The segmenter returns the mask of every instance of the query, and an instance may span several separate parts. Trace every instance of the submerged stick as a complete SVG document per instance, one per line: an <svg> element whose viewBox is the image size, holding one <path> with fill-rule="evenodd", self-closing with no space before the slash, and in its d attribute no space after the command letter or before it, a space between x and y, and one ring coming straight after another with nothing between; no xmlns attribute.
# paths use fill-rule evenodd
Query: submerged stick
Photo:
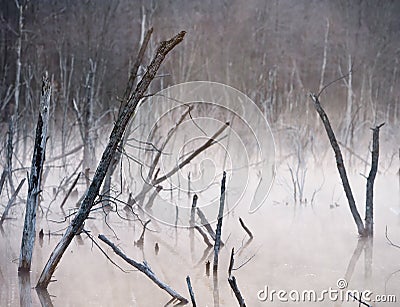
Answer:
<svg viewBox="0 0 400 307"><path fill-rule="evenodd" d="M229 284L235 295L238 301L240 307L246 307L246 305L243 296L242 296L237 284L235 276L230 276L228 279Z"/></svg>
<svg viewBox="0 0 400 307"><path fill-rule="evenodd" d="M190 221L189 222L190 227L194 227L195 225L195 215L197 203L198 197L196 194L193 197L193 199L191 209Z"/></svg>
<svg viewBox="0 0 400 307"><path fill-rule="evenodd" d="M193 290L191 283L190 276L188 276L187 275L186 280L188 287L189 293L191 298L192 306L195 307L197 306L195 299L194 293Z"/></svg>
<svg viewBox="0 0 400 307"><path fill-rule="evenodd" d="M218 220L216 230L216 237L214 247L214 257L213 270L215 273L218 269L218 259L221 242L222 225L224 209L225 199L225 187L226 177L226 173L224 170L221 185L220 205L219 207Z"/></svg>
<svg viewBox="0 0 400 307"><path fill-rule="evenodd" d="M231 252L229 268L228 269L228 282L236 297L238 301L240 307L246 307L245 302L243 296L242 296L237 284L236 279L231 273L233 269L234 263L234 248L232 248Z"/></svg>
<svg viewBox="0 0 400 307"><path fill-rule="evenodd" d="M76 178L68 191L62 202L60 206L60 208L64 208L62 207L64 206L66 202L76 185L80 177L81 173L78 173L77 177Z"/></svg>
<svg viewBox="0 0 400 307"><path fill-rule="evenodd" d="M242 227L246 232L249 235L250 239L253 239L253 235L251 231L249 229L244 223L242 219L239 216L239 221Z"/></svg>
<svg viewBox="0 0 400 307"><path fill-rule="evenodd" d="M174 298L178 300L184 304L188 304L188 300L173 289L163 282L158 279L158 278L145 261L142 263L136 262L135 260L131 259L124 254L117 246L104 236L105 235L99 234L98 238L111 247L115 253L128 263L143 273L148 277L159 287L165 291Z"/></svg>

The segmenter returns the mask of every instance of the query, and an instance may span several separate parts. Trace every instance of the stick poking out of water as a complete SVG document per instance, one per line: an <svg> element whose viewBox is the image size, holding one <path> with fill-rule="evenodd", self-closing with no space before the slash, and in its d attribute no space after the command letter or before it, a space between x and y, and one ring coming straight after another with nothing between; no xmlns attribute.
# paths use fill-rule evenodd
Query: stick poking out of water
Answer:
<svg viewBox="0 0 400 307"><path fill-rule="evenodd" d="M223 175L223 177L221 183L220 205L219 209L217 226L216 231L216 235L214 247L214 257L213 270L215 273L218 269L218 258L221 242L222 225L224 208L225 200L225 187L226 177L226 173L224 170Z"/></svg>
<svg viewBox="0 0 400 307"><path fill-rule="evenodd" d="M234 293L238 301L240 307L246 307L246 305L243 296L242 296L237 284L235 276L231 275L232 269L233 271L234 261L234 248L232 248L231 253L230 262L228 270L228 281L230 285L230 286Z"/></svg>
<svg viewBox="0 0 400 307"><path fill-rule="evenodd" d="M191 283L190 276L187 276L186 279L186 283L187 281L188 288L192 303L192 306L195 307L197 306L195 299L194 293L193 290Z"/></svg>
<svg viewBox="0 0 400 307"><path fill-rule="evenodd" d="M253 239L253 235L251 231L249 229L244 223L242 219L239 216L239 221L242 227L246 232L249 235L250 239Z"/></svg>

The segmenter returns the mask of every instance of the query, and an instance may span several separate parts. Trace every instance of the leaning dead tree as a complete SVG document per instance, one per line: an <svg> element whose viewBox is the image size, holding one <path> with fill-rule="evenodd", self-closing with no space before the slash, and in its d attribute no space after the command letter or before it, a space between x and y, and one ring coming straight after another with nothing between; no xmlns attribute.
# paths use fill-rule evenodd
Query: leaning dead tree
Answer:
<svg viewBox="0 0 400 307"><path fill-rule="evenodd" d="M327 115L321 105L319 99L319 95L311 94L311 97L314 103L314 106L320 117L323 123L329 139L330 143L335 155L337 168L339 173L352 215L357 227L359 235L363 237L372 236L373 234L373 188L376 175L378 169L379 151L379 130L384 124L384 123L373 128L373 143L372 154L371 169L368 177L366 191L367 189L365 220L365 226L358 211L348 178L341 151L338 142L334 133Z"/></svg>
<svg viewBox="0 0 400 307"><path fill-rule="evenodd" d="M84 222L88 216L96 198L99 194L100 188L105 177L110 164L116 152L117 148L121 141L122 137L129 122L137 107L155 76L160 66L168 53L177 45L182 41L185 35L184 30L169 40L161 42L151 62L141 80L134 91L129 94L127 100L122 102L124 106L115 123L107 145L103 152L102 157L98 165L92 181L85 194L78 211L74 218L50 256L42 272L36 287L39 288L47 288L53 274L57 266L63 255L73 238L81 228Z"/></svg>
<svg viewBox="0 0 400 307"><path fill-rule="evenodd" d="M153 28L150 28L147 32L142 42L134 65L130 72L130 76L123 96L122 101L127 101L132 91L138 76L140 65L142 64L145 53L152 34L153 32ZM118 149L111 162L108 168L103 187L102 193L105 198L107 203L110 196L112 177L116 169L120 162L122 156L122 152L127 139L127 133L126 133L118 146ZM125 105L121 104L119 109L118 116L120 113Z"/></svg>
<svg viewBox="0 0 400 307"><path fill-rule="evenodd" d="M31 267L32 256L34 245L36 231L35 227L36 223L36 213L39 199L39 195L41 192L41 178L45 156L47 136L49 115L49 108L51 93L51 86L46 73L43 77L39 110L39 115L37 123L35 141L34 150L30 175L28 183L28 194L26 204L25 220L24 225L21 246L19 261L18 271L24 271L29 272Z"/></svg>

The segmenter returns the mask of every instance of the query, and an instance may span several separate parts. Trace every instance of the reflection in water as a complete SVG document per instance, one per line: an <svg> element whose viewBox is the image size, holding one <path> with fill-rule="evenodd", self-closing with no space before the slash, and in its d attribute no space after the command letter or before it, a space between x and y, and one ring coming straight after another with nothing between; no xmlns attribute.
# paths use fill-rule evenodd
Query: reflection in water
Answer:
<svg viewBox="0 0 400 307"><path fill-rule="evenodd" d="M218 272L214 270L213 273L213 295L214 307L218 307L220 306L219 301L219 293L218 276Z"/></svg>
<svg viewBox="0 0 400 307"><path fill-rule="evenodd" d="M20 306L23 307L27 307L32 306L31 284L30 279L30 273L28 272L19 272L18 277L19 288L20 300Z"/></svg>
<svg viewBox="0 0 400 307"><path fill-rule="evenodd" d="M32 291L30 272L18 272L18 281L20 301L20 307L26 307L33 306ZM49 294L47 290L39 289L35 289L38 296L40 303L42 307L54 307L52 302Z"/></svg>
<svg viewBox="0 0 400 307"><path fill-rule="evenodd" d="M53 307L53 304L51 300L50 296L47 290L43 289L36 289L36 291L40 301L42 307Z"/></svg>
<svg viewBox="0 0 400 307"><path fill-rule="evenodd" d="M356 265L360 257L365 245L367 239L359 238L357 242L357 245L353 253L346 270L345 277L344 277L347 282L351 282L350 281L354 273Z"/></svg>
<svg viewBox="0 0 400 307"><path fill-rule="evenodd" d="M346 206L341 206L330 209L328 200L332 197L332 190L322 190L314 208L298 205L293 219L294 205L286 206L280 191L271 194L271 201L253 215L246 215L248 207L238 208L226 217L226 227L222 235L226 245L221 251L221 281L211 271L206 262L212 258L212 248L207 248L200 234L187 229L164 226L153 220L143 236L144 227L140 223L123 220L115 215L109 214L106 225L102 213L91 213L92 219L88 220L85 227L94 237L100 232L118 236L116 243L125 252L140 261L145 260L152 265L153 270L172 287L181 293L187 293L185 278L190 275L198 306L237 306L237 302L224 275L229 263L230 249L235 246L238 266L247 263L234 273L241 284L241 292L248 306L289 306L293 304L260 302L257 298L257 291L267 286L271 289L298 290L335 288L337 278L345 278L349 284L348 288L361 291L369 289L377 294L397 295L400 299L398 250L387 244L384 234L386 224L392 229L393 242L399 242L399 217L391 213L392 201L385 203L385 188L392 187L382 179L377 184L377 191L384 191L376 194L376 217L374 242L357 238L353 223ZM128 271L125 264L105 250L127 273L122 275L118 268L111 264L84 234L75 238L53 277L57 282L51 283L49 290L54 297L45 292L32 291L42 268L58 240L54 235L63 231L64 225L50 223L44 218L38 217L38 230L42 228L46 237L49 230L52 236L35 246L32 276L17 276L17 265L11 261L18 257L22 224L19 219L6 221L0 244L0 305L19 306L53 306L85 306L92 305L115 306L164 306L170 298L139 272ZM300 302L292 305L303 307L334 306L335 302ZM238 216L242 217L255 236L251 242L238 223ZM49 219L62 220L62 211L50 213ZM344 302L342 307L356 307L358 302ZM361 178L359 191L364 192L364 183ZM141 236L144 244L134 245ZM392 304L379 304L379 307L397 306ZM246 198L242 200L246 205L251 199ZM178 303L172 300L168 306ZM113 232L107 225L112 225Z"/></svg>
<svg viewBox="0 0 400 307"><path fill-rule="evenodd" d="M366 240L364 248L365 266L365 278L368 287L370 286L372 275L373 253L373 238L371 237L372 238L368 238L364 239Z"/></svg>

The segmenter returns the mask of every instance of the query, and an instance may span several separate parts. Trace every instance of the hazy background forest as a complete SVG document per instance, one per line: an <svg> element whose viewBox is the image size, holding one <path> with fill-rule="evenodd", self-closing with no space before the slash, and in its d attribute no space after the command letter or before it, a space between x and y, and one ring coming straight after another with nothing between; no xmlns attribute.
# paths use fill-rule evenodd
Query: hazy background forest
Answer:
<svg viewBox="0 0 400 307"><path fill-rule="evenodd" d="M23 7L23 27L19 29L19 11L13 1L1 1L1 12L1 106L3 122L12 113L15 87L18 39L21 38L21 68L19 104L21 122L34 116L42 72L48 70L53 81L54 91L52 104L58 128L62 125L62 115L65 107L69 116L74 116L71 100L82 101L85 90L85 79L92 61L96 64L95 83L96 116L118 107L117 96L123 91L130 66L136 54L144 30L153 25L155 30L150 45L149 57L159 41L184 28L188 35L183 44L162 68L163 77L153 84L152 90L186 81L207 80L222 82L243 91L263 109L267 108L270 122L284 121L287 111L302 112L309 107L305 102L309 91L318 91L320 83L325 84L347 73L349 66L353 67L352 102L352 114L363 121L376 119L397 122L399 97L398 80L399 44L398 40L400 4L396 1L248 1L117 1L29 1ZM328 89L324 100L329 101L328 108L337 111L345 111L348 91L343 81ZM323 68L325 44L326 48L326 64Z"/></svg>
<svg viewBox="0 0 400 307"><path fill-rule="evenodd" d="M227 265L231 246L238 247L237 260L247 264L235 273L249 307L258 304L256 293L267 281L276 286L319 288L344 276L356 288L374 287L377 292L400 294L397 272L398 251L387 245L384 231L387 224L399 243L400 133L399 125L400 109L400 1L330 0L134 1L125 0L103 1L78 0L56 1L0 0L0 118L1 164L4 175L0 190L3 207L11 199L17 185L25 176L30 167L42 86L42 74L47 71L52 89L47 146L38 217L37 233L41 230L40 246L35 245L32 274L32 288L48 256L73 216L91 180L118 114L129 76L148 29L154 29L139 69L136 83L145 72L160 42L183 30L187 32L185 38L166 58L146 93L152 94L180 83L200 80L220 82L239 90L253 100L268 121L275 140L274 185L264 208L252 216L244 209L230 208L222 238L229 246L221 250L221 262ZM146 234L147 245L143 246L145 217L134 214L123 219L118 211L119 201L129 203L147 187L141 169L131 170L131 161L150 165L155 153L138 141L164 111L163 107L150 103L141 105L133 135L128 135L121 161L105 182L94 211L85 225L85 235L79 236L56 272L61 281L50 287L53 303L72 305L102 304L147 306L167 302L167 296L141 277L124 276L97 253L93 255L93 238L100 233L109 233L137 260L148 259L160 276L186 295L185 276L190 274L201 305L233 306L235 301L225 280L216 283L204 278L204 262L211 257L203 247L202 239L152 221ZM375 196L377 212L374 262L372 266L373 243L357 243L356 234L337 173L329 142L309 94L322 92L319 99L328 114L342 149L357 200L365 198L365 177L370 167L372 135L370 128L382 123L378 178ZM26 200L25 185L3 223L1 247L6 251L0 260L0 285L10 283L0 291L0 300L14 307L31 287L22 287L12 260L18 258L19 246ZM142 200L152 204L157 195L191 205L190 176L202 175L201 164L195 160L187 166L177 189L155 186ZM235 147L241 141L250 157L247 165L249 190L261 183L255 146L245 137L231 144L231 168L242 162L242 152ZM183 115L179 110L168 114L149 139L159 146L168 136L167 132ZM180 135L177 131L165 151L195 150L198 143L185 147L190 135L189 130ZM225 167L226 154L213 146L199 155L199 160L211 157L214 165ZM199 202L219 197L219 178L199 195ZM227 204L234 199L241 173L231 170ZM243 231L237 224L238 214L245 218L255 236L244 244ZM230 120L226 114L210 107L199 108L198 118L214 111L221 122ZM211 135L221 127L198 119L198 123ZM365 251L365 270L355 269L361 250ZM232 131L242 137L244 128L237 122ZM159 170L149 168L148 178L157 177ZM94 290L92 284L101 278L105 283ZM105 211L102 203L107 203L111 198L109 211ZM229 131L228 137L221 142L229 148ZM246 195L241 201L248 202L252 196ZM363 201L358 201L359 210L363 211ZM43 245L43 232L49 236ZM314 239L316 231L324 234ZM76 287L79 283L84 295Z"/></svg>

